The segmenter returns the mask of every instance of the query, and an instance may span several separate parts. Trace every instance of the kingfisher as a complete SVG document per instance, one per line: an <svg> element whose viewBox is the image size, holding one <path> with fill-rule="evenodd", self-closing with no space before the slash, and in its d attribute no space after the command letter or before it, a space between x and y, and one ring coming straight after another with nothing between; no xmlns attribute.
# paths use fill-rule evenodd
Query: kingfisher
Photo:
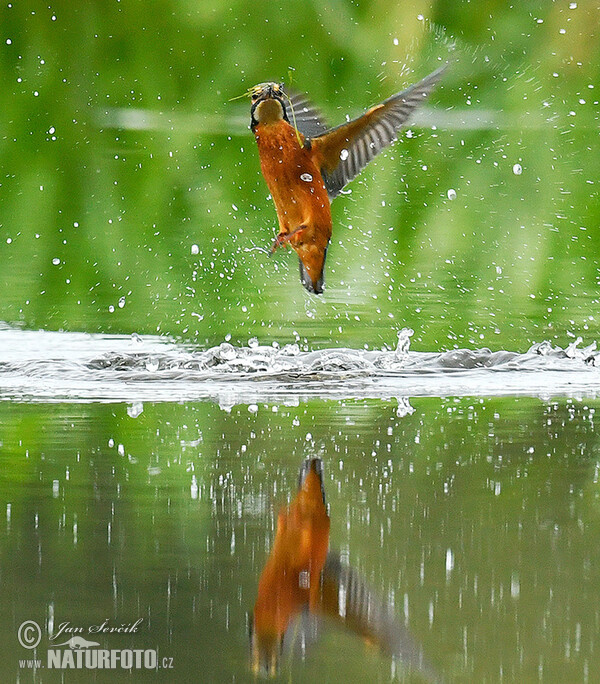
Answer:
<svg viewBox="0 0 600 684"><path fill-rule="evenodd" d="M347 564L338 551L330 548L330 520L324 482L324 467L321 458L308 458L300 466L296 496L287 507L281 509L278 516L276 533L272 548L260 575L256 600L250 623L251 667L256 675L276 676L285 653L292 653L299 644L302 651L323 632L323 623L335 624L353 633L385 654L401 661L404 669L419 671L426 681L434 682L441 681L425 658L421 647L397 618L392 605L372 588L357 570Z"/></svg>
<svg viewBox="0 0 600 684"><path fill-rule="evenodd" d="M329 548L330 521L325 500L322 460L316 458L305 460L300 470L297 495L289 506L281 510L278 517L276 534L272 550L261 574L251 628L252 668L256 675L262 672L274 675L277 670L285 635L295 617L305 608L313 612L318 609L321 590L321 573L325 565Z"/></svg>
<svg viewBox="0 0 600 684"><path fill-rule="evenodd" d="M380 152L397 139L399 129L407 123L412 113L428 97L446 69L445 64L417 83L372 107L359 117L332 128L327 127L320 113L303 94L285 91L284 84L270 82L258 84L249 90L251 101L251 128L257 141L262 172L274 202L279 222L279 232L271 248L271 254L279 247L291 246L298 253L301 283L310 293L319 294L323 293L325 260L332 233L331 202L354 177Z"/></svg>

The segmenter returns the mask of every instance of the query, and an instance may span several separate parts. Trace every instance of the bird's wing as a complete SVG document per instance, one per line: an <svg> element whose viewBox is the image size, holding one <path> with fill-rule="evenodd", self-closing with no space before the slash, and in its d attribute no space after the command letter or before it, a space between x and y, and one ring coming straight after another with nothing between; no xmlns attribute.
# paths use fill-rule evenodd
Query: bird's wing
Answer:
<svg viewBox="0 0 600 684"><path fill-rule="evenodd" d="M320 135L311 138L310 143L315 160L320 167L325 185L330 199L336 197L346 184L351 180L385 147L396 139L398 130L406 123L412 113L432 91L446 69L444 65L417 83L368 110L365 114L351 121L331 129Z"/></svg>
<svg viewBox="0 0 600 684"><path fill-rule="evenodd" d="M318 109L314 107L303 93L292 91L288 93L291 106L290 121L305 137L309 138L323 134L327 129L322 116Z"/></svg>
<svg viewBox="0 0 600 684"><path fill-rule="evenodd" d="M321 574L319 613L332 619L339 625L361 637L368 643L376 646L384 653L400 660L406 669L421 673L422 677L429 682L440 682L439 677L430 664L425 659L422 648L398 619L392 606L374 591L357 571L343 562L338 552L330 550Z"/></svg>

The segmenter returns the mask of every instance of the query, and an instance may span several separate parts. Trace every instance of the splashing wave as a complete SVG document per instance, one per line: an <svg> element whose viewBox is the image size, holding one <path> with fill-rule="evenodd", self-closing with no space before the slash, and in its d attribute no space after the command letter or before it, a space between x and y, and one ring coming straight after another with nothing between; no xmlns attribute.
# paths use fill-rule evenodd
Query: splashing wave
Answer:
<svg viewBox="0 0 600 684"><path fill-rule="evenodd" d="M411 329L400 330L396 348L375 351L347 348L330 348L304 352L295 344L263 346L252 340L248 347L236 347L226 342L206 350L199 350L162 338L150 336L113 336L73 333L18 330L6 327L0 330L0 398L109 401L172 400L214 398L229 405L306 396L357 398L375 397L522 394L534 395L581 394L597 396L600 392L600 355L595 344L580 349L581 337L563 349L544 342L534 345L525 353L479 349L462 349L439 352L410 352Z"/></svg>

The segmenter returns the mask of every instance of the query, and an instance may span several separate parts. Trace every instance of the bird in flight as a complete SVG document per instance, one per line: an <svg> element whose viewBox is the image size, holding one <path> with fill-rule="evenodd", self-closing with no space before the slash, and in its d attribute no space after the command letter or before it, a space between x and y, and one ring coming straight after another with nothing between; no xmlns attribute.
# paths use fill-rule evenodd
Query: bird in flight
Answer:
<svg viewBox="0 0 600 684"><path fill-rule="evenodd" d="M251 127L258 145L261 168L275 205L279 223L279 232L270 252L289 244L298 253L301 282L310 293L323 293L325 260L332 232L330 203L353 178L382 150L396 140L399 130L408 120L412 113L432 91L446 69L444 65L417 83L374 106L357 118L333 128L327 128L320 114L301 93L286 93L284 85L271 82L259 84L250 89L251 103Z"/></svg>

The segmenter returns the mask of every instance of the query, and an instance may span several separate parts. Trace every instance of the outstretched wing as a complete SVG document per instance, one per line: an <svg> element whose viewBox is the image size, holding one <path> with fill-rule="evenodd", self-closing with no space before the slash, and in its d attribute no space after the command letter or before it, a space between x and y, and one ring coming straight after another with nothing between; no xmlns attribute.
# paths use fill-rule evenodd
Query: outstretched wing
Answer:
<svg viewBox="0 0 600 684"><path fill-rule="evenodd" d="M322 135L327 129L322 116L318 109L315 108L304 94L293 91L288 94L290 107L285 106L288 111L288 117L292 125L295 125L299 132L308 138Z"/></svg>
<svg viewBox="0 0 600 684"><path fill-rule="evenodd" d="M405 669L420 673L427 682L440 682L439 676L425 658L422 648L395 615L393 608L367 584L363 577L353 568L342 562L340 554L330 550L321 574L319 605L320 613L329 617L348 630L363 638L366 642L376 646L385 654L401 660Z"/></svg>
<svg viewBox="0 0 600 684"><path fill-rule="evenodd" d="M351 180L385 147L396 139L398 130L406 123L412 113L432 91L446 69L446 64L416 84L373 107L361 116L349 122L331 129L320 135L311 138L310 142L315 159L320 167L325 185L330 199L336 197L345 185Z"/></svg>

